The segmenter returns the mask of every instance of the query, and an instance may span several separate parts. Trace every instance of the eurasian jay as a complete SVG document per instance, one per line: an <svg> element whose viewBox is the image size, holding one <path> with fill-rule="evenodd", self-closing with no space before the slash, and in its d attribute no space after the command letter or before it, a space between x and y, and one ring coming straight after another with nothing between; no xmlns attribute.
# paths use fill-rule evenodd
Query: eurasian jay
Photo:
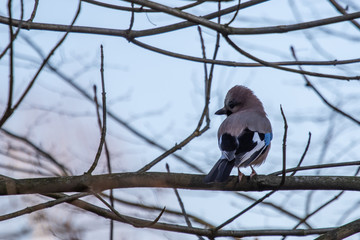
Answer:
<svg viewBox="0 0 360 240"><path fill-rule="evenodd" d="M246 87L237 85L229 90L225 98L224 107L218 110L215 114L220 115L227 115L227 117L220 126L218 130L218 144L221 151L221 157L204 179L205 182L222 182L227 180L234 166L238 167L239 182L243 175L240 171L240 167L246 167L250 166L252 170L251 177L257 174L252 166L261 165L267 157L271 145L272 135L272 130L270 121L267 117L262 104L260 100L255 96L251 90Z"/></svg>

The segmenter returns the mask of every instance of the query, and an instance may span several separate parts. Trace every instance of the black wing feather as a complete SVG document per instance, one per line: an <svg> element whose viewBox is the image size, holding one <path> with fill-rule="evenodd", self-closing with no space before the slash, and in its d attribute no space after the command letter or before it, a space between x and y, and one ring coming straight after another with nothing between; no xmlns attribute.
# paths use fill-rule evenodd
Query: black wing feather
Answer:
<svg viewBox="0 0 360 240"><path fill-rule="evenodd" d="M229 161L226 159L220 159L214 166L208 174L204 179L205 184L206 183L215 182L222 182L226 181L230 174L232 169L234 166L235 161Z"/></svg>

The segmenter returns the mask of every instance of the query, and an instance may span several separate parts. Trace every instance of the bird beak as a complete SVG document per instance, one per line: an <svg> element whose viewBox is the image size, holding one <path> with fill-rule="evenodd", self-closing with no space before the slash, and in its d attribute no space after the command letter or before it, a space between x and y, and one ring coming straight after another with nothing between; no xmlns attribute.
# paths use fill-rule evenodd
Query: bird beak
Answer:
<svg viewBox="0 0 360 240"><path fill-rule="evenodd" d="M223 115L227 114L227 111L225 107L222 108L215 112L216 115Z"/></svg>

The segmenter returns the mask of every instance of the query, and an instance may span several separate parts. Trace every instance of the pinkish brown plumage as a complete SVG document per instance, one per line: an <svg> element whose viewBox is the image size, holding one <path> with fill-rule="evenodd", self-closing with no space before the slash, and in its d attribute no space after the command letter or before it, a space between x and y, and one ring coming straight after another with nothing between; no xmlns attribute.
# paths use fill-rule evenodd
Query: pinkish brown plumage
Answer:
<svg viewBox="0 0 360 240"><path fill-rule="evenodd" d="M220 159L205 178L205 182L221 182L226 180L231 173L231 169L235 166L238 168L239 178L240 181L243 174L239 170L240 167L245 167L250 166L252 169L251 177L256 173L252 167L263 163L267 156L271 145L272 133L271 124L267 117L262 104L260 100L255 96L251 90L246 87L237 85L229 90L225 98L224 107L218 110L215 114L219 115L226 114L227 117L220 126L218 132L218 142L222 154Z"/></svg>

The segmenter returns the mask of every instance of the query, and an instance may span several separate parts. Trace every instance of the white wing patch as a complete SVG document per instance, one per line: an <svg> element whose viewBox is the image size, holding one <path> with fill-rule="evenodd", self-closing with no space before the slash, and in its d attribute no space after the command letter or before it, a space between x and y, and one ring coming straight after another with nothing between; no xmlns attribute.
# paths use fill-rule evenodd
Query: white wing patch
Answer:
<svg viewBox="0 0 360 240"><path fill-rule="evenodd" d="M222 143L223 139L223 135L219 138L218 145L221 151L221 159L228 159L226 160L231 161L235 159L236 159L235 152L236 154L236 149L232 151L226 151L222 149L221 148ZM237 139L235 137L235 139L237 143Z"/></svg>
<svg viewBox="0 0 360 240"><path fill-rule="evenodd" d="M233 151L222 151L221 159L228 159L226 160L231 161L235 159L237 157L235 156L236 150Z"/></svg>

